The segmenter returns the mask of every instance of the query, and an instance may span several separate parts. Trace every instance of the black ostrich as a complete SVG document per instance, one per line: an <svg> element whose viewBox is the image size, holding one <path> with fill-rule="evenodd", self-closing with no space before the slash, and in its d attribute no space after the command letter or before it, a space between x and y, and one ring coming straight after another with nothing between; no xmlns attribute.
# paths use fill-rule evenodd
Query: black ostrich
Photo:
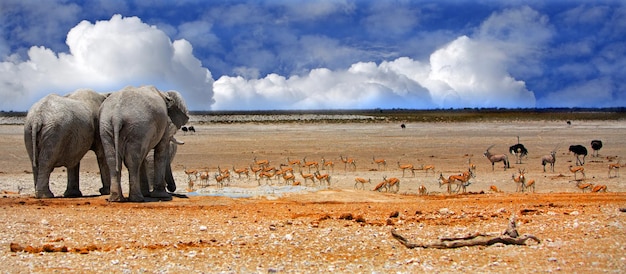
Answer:
<svg viewBox="0 0 626 274"><path fill-rule="evenodd" d="M517 136L518 140L518 143L514 145L509 147L509 150L511 154L515 155L517 160L516 162L517 164L521 164L522 162L522 158L527 156L528 152L528 151L523 144L519 143L519 136Z"/></svg>
<svg viewBox="0 0 626 274"><path fill-rule="evenodd" d="M584 165L585 157L587 156L588 152L586 148L584 146L580 145L571 145L569 148L569 152L572 152L576 157L576 163L577 167L578 165L582 166ZM580 158L578 157L582 155L583 157L582 161L581 162Z"/></svg>
<svg viewBox="0 0 626 274"><path fill-rule="evenodd" d="M188 131L188 128L186 126L182 126L181 129L183 132L185 136Z"/></svg>
<svg viewBox="0 0 626 274"><path fill-rule="evenodd" d="M194 127L195 126L190 126L189 125L188 130L190 133L195 133L196 131Z"/></svg>
<svg viewBox="0 0 626 274"><path fill-rule="evenodd" d="M406 125L404 124L402 124L400 125L401 129L405 129L406 127Z"/></svg>
<svg viewBox="0 0 626 274"><path fill-rule="evenodd" d="M599 156L599 151L603 146L603 144L601 140L592 140L591 142L591 146L593 150L592 155L592 156L597 157ZM594 154L595 152L595 156Z"/></svg>

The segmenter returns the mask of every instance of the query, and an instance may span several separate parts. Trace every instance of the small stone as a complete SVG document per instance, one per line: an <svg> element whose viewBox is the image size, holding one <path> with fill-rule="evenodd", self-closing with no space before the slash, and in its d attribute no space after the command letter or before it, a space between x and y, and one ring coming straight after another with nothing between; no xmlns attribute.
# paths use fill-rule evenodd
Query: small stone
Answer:
<svg viewBox="0 0 626 274"><path fill-rule="evenodd" d="M208 229L207 226L206 226L203 225L199 227L199 230L202 231L206 231Z"/></svg>

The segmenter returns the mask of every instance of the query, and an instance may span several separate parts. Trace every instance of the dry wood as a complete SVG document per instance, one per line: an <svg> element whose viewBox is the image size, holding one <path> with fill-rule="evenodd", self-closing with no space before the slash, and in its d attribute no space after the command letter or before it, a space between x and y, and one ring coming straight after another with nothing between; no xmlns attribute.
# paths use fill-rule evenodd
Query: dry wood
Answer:
<svg viewBox="0 0 626 274"><path fill-rule="evenodd" d="M479 233L474 234L462 237L441 238L437 241L429 243L412 243L393 229L391 231L392 236L402 244L408 248L435 248L440 249L455 248L469 246L487 246L499 243L510 245L525 245L527 240L531 239L539 243L541 242L538 238L532 235L524 235L519 238L515 223L515 216L510 219L509 225L505 232L501 235L491 235Z"/></svg>

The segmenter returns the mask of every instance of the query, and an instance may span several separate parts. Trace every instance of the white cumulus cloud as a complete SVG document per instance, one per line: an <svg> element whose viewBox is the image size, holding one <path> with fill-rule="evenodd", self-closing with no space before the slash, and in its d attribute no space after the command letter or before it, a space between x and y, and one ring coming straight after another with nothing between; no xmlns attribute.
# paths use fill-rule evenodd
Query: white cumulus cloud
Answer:
<svg viewBox="0 0 626 274"><path fill-rule="evenodd" d="M23 61L18 58L8 58L0 64L0 91L4 99L0 104L0 110L26 110L36 101L50 93L64 94L79 88L91 88L102 92L118 90L128 85L152 84L163 90L172 89L180 91L187 100L189 109L208 109L212 103L212 87L213 81L210 71L202 66L201 62L193 56L191 44L185 40L177 40L172 42L166 34L155 27L146 24L136 17L124 17L115 14L110 20L93 23L84 20L69 31L66 41L70 52L56 53L47 48L34 46L28 50L28 59Z"/></svg>

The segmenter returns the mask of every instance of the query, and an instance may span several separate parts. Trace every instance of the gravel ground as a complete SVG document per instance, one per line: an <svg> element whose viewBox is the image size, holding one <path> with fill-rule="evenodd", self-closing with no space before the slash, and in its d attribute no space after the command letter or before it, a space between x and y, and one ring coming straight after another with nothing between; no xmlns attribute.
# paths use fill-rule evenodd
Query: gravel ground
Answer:
<svg viewBox="0 0 626 274"><path fill-rule="evenodd" d="M0 218L0 264L7 273L92 272L382 272L548 272L607 272L624 273L626 269L626 215L618 209L626 207L625 185L621 177L608 177L607 164L615 162L613 156L626 155L626 122L574 121L571 127L558 120L516 123L414 123L404 130L390 123L195 124L197 133L177 136L185 141L173 163L179 187L173 201L138 203L108 203L105 196L97 196L99 177L93 153L89 153L81 165L81 188L88 197L34 200L31 174L20 125L0 125L0 188L2 192ZM213 178L205 188L197 180L192 193L188 192L184 167L216 172L218 168L249 167L255 159L269 159L273 167L294 159L335 161L334 169L319 170L331 175L331 186L285 186L276 181L268 182L234 177L227 187L218 188ZM475 233L502 233L512 215L516 215L519 233L536 235L542 242L529 241L526 246L497 245L446 249L407 249L389 234L392 227L413 242L432 242L441 237L463 236ZM580 143L587 146L591 139L602 139L605 144L598 157L587 157L586 178L580 182L608 185L608 193L582 193L568 169L574 157L565 151L570 144ZM493 152L505 152L507 147L517 142L517 135L531 152L521 165L510 156L512 168L505 171L498 164L493 172L490 163L481 156L487 146L494 144ZM440 173L446 176L464 171L469 161L477 165L477 175L465 194L448 194L438 185L437 178ZM510 176L523 168L529 177L537 180L536 193L517 193ZM398 194L370 191L384 176L400 178L401 184ZM397 163L435 164L436 174L421 171L403 176ZM555 171L544 173L538 160L560 143ZM58 168L53 174L50 187L56 195L62 194L65 186L64 168ZM355 176L372 179L373 184L358 190L353 188ZM346 169L339 159L340 155L358 160L356 169ZM387 168L372 163L372 158L386 158ZM429 195L417 195L420 184L428 187ZM502 192L488 191L493 184Z"/></svg>

